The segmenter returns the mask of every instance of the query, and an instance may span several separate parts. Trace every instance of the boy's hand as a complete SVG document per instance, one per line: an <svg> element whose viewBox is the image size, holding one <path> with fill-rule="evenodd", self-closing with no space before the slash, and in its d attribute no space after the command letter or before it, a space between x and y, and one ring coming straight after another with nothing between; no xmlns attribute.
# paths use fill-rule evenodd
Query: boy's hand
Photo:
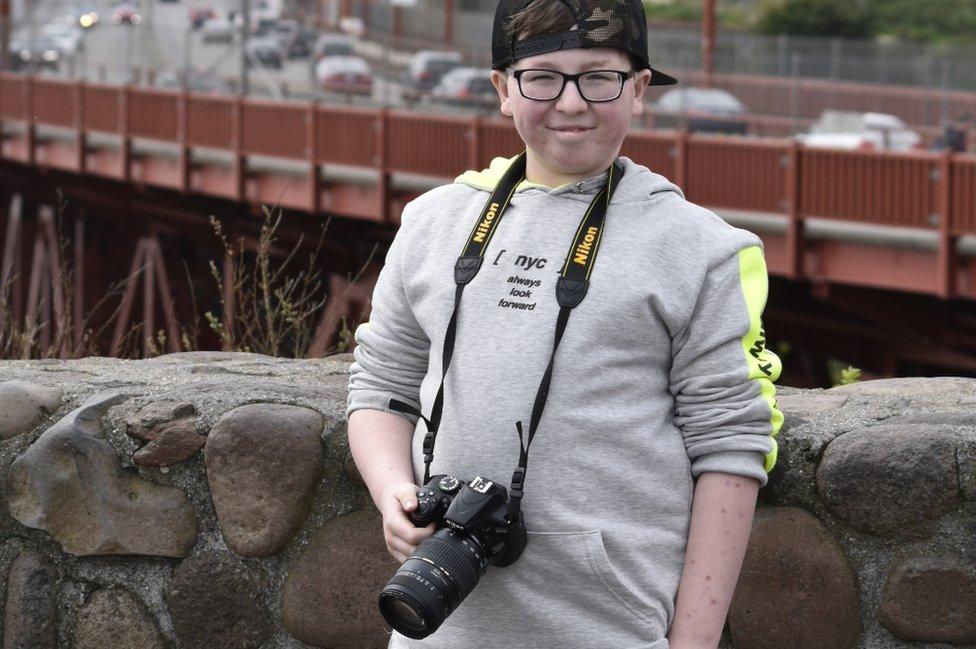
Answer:
<svg viewBox="0 0 976 649"><path fill-rule="evenodd" d="M416 510L417 504L417 492L419 487L411 483L402 483L388 487L381 497L384 537L388 550L395 559L401 563L407 559L419 543L436 531L436 526L432 523L423 528L416 527L407 517L406 513Z"/></svg>

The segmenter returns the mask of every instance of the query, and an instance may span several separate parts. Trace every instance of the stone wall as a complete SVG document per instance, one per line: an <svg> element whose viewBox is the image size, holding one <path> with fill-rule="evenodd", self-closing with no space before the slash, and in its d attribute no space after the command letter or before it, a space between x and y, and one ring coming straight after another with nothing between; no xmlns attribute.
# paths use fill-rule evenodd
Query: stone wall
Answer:
<svg viewBox="0 0 976 649"><path fill-rule="evenodd" d="M135 362L96 358L73 361L0 362L0 477L6 505L0 517L0 591L3 649L164 649L306 648L367 649L386 647L387 632L376 611L375 595L397 568L383 544L379 519L349 457L343 417L348 356L296 362L249 354L188 353ZM780 437L780 458L762 500L722 647L741 649L877 649L976 645L976 380L942 378L875 381L824 391L779 390L786 421Z"/></svg>

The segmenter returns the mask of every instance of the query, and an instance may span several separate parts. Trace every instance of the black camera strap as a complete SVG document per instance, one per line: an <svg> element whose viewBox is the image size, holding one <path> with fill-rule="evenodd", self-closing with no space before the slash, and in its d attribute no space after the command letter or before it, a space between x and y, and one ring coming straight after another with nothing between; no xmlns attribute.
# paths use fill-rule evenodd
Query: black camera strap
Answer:
<svg viewBox="0 0 976 649"><path fill-rule="evenodd" d="M592 201L579 225L556 285L556 296L560 309L557 319L552 353L535 398L527 438L523 432L522 421L516 423L520 444L520 463L513 476L510 494L510 512L513 518L519 514L529 451L547 401L556 354L571 312L585 298L602 235L607 209L624 170L616 161L608 170L608 182ZM429 479L435 441L443 411L445 382L455 345L459 307L464 288L479 272L485 251L517 187L525 179L526 161L524 151L516 159L498 183L487 201L463 251L456 263L454 272L456 285L454 309L446 331L442 359L442 379L428 420L413 406L397 400L390 400L391 409L421 417L429 428L424 440L425 484Z"/></svg>

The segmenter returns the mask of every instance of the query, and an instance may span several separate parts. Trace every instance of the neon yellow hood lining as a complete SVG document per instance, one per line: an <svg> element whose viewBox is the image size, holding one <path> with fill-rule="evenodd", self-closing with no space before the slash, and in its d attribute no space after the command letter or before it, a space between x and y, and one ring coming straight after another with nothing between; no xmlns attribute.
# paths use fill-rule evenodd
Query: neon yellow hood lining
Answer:
<svg viewBox="0 0 976 649"><path fill-rule="evenodd" d="M510 158L497 157L492 160L489 167L480 171L470 170L457 177L454 182L466 184L475 188L491 192L517 156ZM517 186L516 191L531 188L537 188L551 190L549 186L525 180Z"/></svg>

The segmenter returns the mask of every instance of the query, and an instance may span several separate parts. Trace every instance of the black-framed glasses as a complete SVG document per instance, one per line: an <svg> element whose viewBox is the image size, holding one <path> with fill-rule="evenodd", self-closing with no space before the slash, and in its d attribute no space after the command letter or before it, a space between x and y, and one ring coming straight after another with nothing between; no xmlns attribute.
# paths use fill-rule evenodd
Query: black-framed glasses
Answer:
<svg viewBox="0 0 976 649"><path fill-rule="evenodd" d="M593 70L577 74L568 74L553 70L543 69L524 69L514 70L510 68L506 71L513 75L517 82L521 95L527 99L538 101L552 101L560 97L568 81L575 83L581 96L588 102L606 102L613 101L620 97L626 80L634 76L635 71Z"/></svg>

